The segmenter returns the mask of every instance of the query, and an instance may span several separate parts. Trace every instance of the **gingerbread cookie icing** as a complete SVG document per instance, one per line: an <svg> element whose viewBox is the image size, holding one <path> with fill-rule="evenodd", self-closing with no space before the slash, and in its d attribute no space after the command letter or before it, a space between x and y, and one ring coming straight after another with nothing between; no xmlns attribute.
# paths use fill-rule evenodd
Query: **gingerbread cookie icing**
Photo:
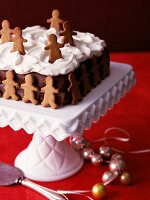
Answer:
<svg viewBox="0 0 150 200"><path fill-rule="evenodd" d="M0 70L13 70L19 74L26 74L32 72L36 72L43 75L47 75L56 76L60 74L63 75L73 71L78 68L80 63L90 58L94 55L96 56L100 56L106 46L105 41L100 39L92 34L90 33L84 33L76 31L77 35L73 35L74 43L75 46L71 46L70 44L65 44L64 47L60 48L62 58L57 59L54 63L49 63L49 52L44 50L44 47L48 45L48 41L47 39L48 35L53 34L57 35L57 43L61 43L63 36L60 36L54 28L46 29L39 26L34 26L26 28L22 32L22 37L28 41L24 43L24 49L26 53L25 55L21 55L18 51L14 52L10 52L10 49L13 49L13 42L9 42L0 44Z"/></svg>

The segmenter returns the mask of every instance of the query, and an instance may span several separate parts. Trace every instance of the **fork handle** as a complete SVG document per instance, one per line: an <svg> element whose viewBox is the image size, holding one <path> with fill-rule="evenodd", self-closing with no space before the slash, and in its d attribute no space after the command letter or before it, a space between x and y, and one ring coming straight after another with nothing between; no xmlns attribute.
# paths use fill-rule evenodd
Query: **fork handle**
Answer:
<svg viewBox="0 0 150 200"><path fill-rule="evenodd" d="M41 186L37 184L36 184L28 179L26 178L21 178L18 182L23 185L27 187L32 189L37 192L49 199L54 200L67 200L68 198L63 195L59 194L54 190L52 190L48 188Z"/></svg>

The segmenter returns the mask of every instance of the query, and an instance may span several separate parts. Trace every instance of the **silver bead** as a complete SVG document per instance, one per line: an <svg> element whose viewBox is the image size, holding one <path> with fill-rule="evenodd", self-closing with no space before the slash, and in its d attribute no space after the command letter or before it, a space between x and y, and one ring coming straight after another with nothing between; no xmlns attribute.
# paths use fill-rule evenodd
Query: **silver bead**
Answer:
<svg viewBox="0 0 150 200"><path fill-rule="evenodd" d="M124 160L120 159L114 159L110 161L109 166L110 171L115 172L121 173L124 169L125 170L126 167L125 162Z"/></svg>
<svg viewBox="0 0 150 200"><path fill-rule="evenodd" d="M102 178L103 183L110 181L114 175L115 174L111 171L107 171L103 173Z"/></svg>
<svg viewBox="0 0 150 200"><path fill-rule="evenodd" d="M111 160L115 159L119 159L123 160L124 159L122 155L123 154L116 153L112 155Z"/></svg>
<svg viewBox="0 0 150 200"><path fill-rule="evenodd" d="M104 159L109 159L110 158L112 154L112 150L110 146L108 145L102 145L99 149L99 153L101 154Z"/></svg>
<svg viewBox="0 0 150 200"><path fill-rule="evenodd" d="M83 150L81 149L85 148L86 144L86 139L83 137L78 137L80 138L75 137L71 137L70 139L70 143L72 147L76 150Z"/></svg>
<svg viewBox="0 0 150 200"><path fill-rule="evenodd" d="M82 151L82 157L87 160L90 160L92 155L94 154L94 150L91 148L84 148Z"/></svg>
<svg viewBox="0 0 150 200"><path fill-rule="evenodd" d="M101 165L103 161L102 156L99 154L93 154L91 157L91 161L93 165Z"/></svg>
<svg viewBox="0 0 150 200"><path fill-rule="evenodd" d="M69 142L72 146L72 144L75 140L77 138L70 136L69 138Z"/></svg>

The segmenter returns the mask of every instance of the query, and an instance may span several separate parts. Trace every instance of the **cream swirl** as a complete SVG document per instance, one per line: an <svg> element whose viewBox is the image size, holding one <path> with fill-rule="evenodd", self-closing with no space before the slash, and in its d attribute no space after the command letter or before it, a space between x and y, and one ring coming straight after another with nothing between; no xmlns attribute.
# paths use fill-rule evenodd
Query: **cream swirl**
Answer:
<svg viewBox="0 0 150 200"><path fill-rule="evenodd" d="M42 27L38 26L34 26L32 27L28 27L23 30L23 37L29 41L24 44L26 54L21 56L19 52L10 52L14 43L11 42L0 44L0 70L15 70L16 73L21 74L26 74L32 72L36 72L43 75L49 75L56 76L60 74L66 74L70 72L75 70L79 65L79 64L87 59L92 57L93 55L97 56L101 55L103 50L106 46L105 41L100 39L92 34L90 33L83 33L77 31L77 35L73 36L75 44L75 46L71 46L67 44L62 48L60 48L61 52L63 58L58 59L52 64L48 62L49 57L48 52L43 49L47 44L47 36L52 33L57 35L58 41L59 43L62 37L58 36L56 30L52 28L48 29L48 30Z"/></svg>

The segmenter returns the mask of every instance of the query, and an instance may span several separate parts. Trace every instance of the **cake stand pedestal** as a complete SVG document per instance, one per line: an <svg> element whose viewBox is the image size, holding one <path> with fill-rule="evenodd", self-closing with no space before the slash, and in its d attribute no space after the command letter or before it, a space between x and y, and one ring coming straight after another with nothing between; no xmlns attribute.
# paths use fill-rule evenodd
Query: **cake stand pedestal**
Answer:
<svg viewBox="0 0 150 200"><path fill-rule="evenodd" d="M60 180L70 176L80 170L83 164L83 160L78 153L71 148L66 142L65 139L70 136L80 137L85 129L89 129L92 123L93 122L97 122L101 116L105 114L107 110L112 108L114 104L118 102L135 83L134 73L131 66L124 64L111 62L110 68L111 72L110 76L105 79L102 83L92 90L83 100L83 101L76 105L69 105L59 109L45 108L39 105L26 104L20 101L16 102L11 100L0 99L0 127L4 127L8 125L15 130L20 130L22 127L26 132L30 134L34 133L33 139L27 148L18 155L15 161L15 166L19 167L24 172L25 176L33 180L42 181L51 181Z"/></svg>

